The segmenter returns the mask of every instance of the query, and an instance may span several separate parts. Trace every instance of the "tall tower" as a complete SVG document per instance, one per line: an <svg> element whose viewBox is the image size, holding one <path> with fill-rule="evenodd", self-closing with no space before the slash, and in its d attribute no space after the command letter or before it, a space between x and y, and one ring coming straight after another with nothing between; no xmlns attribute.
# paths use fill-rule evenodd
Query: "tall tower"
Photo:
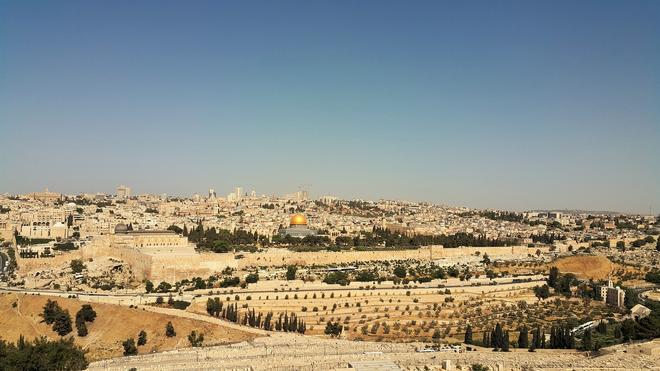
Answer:
<svg viewBox="0 0 660 371"><path fill-rule="evenodd" d="M216 193L214 189L212 188L209 189L209 193L208 195L209 199L213 199L216 198Z"/></svg>
<svg viewBox="0 0 660 371"><path fill-rule="evenodd" d="M118 198L122 199L126 199L130 197L131 190L130 187L124 186L125 185L121 185L117 187L116 192Z"/></svg>
<svg viewBox="0 0 660 371"><path fill-rule="evenodd" d="M241 200L243 197L243 191L242 187L236 187L235 190L236 198L237 200Z"/></svg>

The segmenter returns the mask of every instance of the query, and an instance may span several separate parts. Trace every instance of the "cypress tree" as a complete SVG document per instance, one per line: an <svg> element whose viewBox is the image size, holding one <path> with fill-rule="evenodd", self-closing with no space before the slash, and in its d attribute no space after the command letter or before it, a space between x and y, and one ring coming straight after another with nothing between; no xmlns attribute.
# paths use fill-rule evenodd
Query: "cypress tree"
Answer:
<svg viewBox="0 0 660 371"><path fill-rule="evenodd" d="M583 350L590 351L593 349L591 329L586 329L583 335L582 342L582 346Z"/></svg>
<svg viewBox="0 0 660 371"><path fill-rule="evenodd" d="M507 331L503 333L502 346L502 351L507 352L509 351L509 335L508 331Z"/></svg>
<svg viewBox="0 0 660 371"><path fill-rule="evenodd" d="M214 315L214 314L216 310L215 302L212 298L208 298L207 301L206 306L206 310L209 315Z"/></svg>
<svg viewBox="0 0 660 371"><path fill-rule="evenodd" d="M524 325L520 330L519 336L518 339L518 347L521 348L527 348L529 347L528 334L528 330Z"/></svg>
<svg viewBox="0 0 660 371"><path fill-rule="evenodd" d="M541 338L541 333L540 328L537 327L535 330L535 343L534 345L536 349L541 348L542 343Z"/></svg>
<svg viewBox="0 0 660 371"><path fill-rule="evenodd" d="M166 336L168 337L172 337L176 336L176 333L171 321L166 324Z"/></svg>
<svg viewBox="0 0 660 371"><path fill-rule="evenodd" d="M493 340L493 344L492 344L495 349L498 349L503 347L503 339L504 337L502 328L500 323L497 323L494 332Z"/></svg>
<svg viewBox="0 0 660 371"><path fill-rule="evenodd" d="M546 346L546 340L545 331L543 330L541 334L541 342L540 346L541 348L545 348Z"/></svg>
<svg viewBox="0 0 660 371"><path fill-rule="evenodd" d="M137 344L138 346L142 346L146 344L147 342L147 333L143 330L141 330L138 336Z"/></svg>
<svg viewBox="0 0 660 371"><path fill-rule="evenodd" d="M471 325L468 325L466 329L464 341L465 344L471 344L473 343L472 336L472 330Z"/></svg>

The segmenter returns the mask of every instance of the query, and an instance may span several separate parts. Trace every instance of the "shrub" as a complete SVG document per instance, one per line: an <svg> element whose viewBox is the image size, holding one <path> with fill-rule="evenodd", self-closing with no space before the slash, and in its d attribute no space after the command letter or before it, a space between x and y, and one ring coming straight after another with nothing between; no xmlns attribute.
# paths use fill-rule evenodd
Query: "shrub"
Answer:
<svg viewBox="0 0 660 371"><path fill-rule="evenodd" d="M176 332L170 320L166 325L166 329L165 333L167 337L172 337L176 336Z"/></svg>
<svg viewBox="0 0 660 371"><path fill-rule="evenodd" d="M70 262L70 266L72 270L73 273L80 273L86 268L81 259L75 259Z"/></svg>
<svg viewBox="0 0 660 371"><path fill-rule="evenodd" d="M124 350L124 356L129 356L136 355L138 351L135 342L133 338L129 338L122 343Z"/></svg>
<svg viewBox="0 0 660 371"><path fill-rule="evenodd" d="M147 342L147 335L145 331L143 330L141 330L138 336L137 346L142 346L146 344Z"/></svg>
<svg viewBox="0 0 660 371"><path fill-rule="evenodd" d="M45 336L31 341L26 341L22 338L19 340L20 346L13 343L8 343L0 340L0 370L82 370L86 368L88 363L85 357L85 352L79 347L75 345L73 338L63 339L55 341L50 341Z"/></svg>
<svg viewBox="0 0 660 371"><path fill-rule="evenodd" d="M95 311L93 309L91 305L87 304L83 304L81 308L76 315L76 317L81 316L84 321L89 322L94 322L95 319L97 315Z"/></svg>
<svg viewBox="0 0 660 371"><path fill-rule="evenodd" d="M71 332L72 332L72 323L70 315L67 309L56 314L52 329L60 336L63 336Z"/></svg>
<svg viewBox="0 0 660 371"><path fill-rule="evenodd" d="M201 333L198 334L194 329L188 336L188 339L192 347L201 347L204 340L204 335Z"/></svg>

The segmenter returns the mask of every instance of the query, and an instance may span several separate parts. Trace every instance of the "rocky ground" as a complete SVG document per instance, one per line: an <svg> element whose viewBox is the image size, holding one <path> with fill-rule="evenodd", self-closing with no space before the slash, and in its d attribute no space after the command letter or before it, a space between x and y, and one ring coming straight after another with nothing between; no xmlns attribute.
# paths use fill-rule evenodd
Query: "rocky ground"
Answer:
<svg viewBox="0 0 660 371"><path fill-rule="evenodd" d="M24 287L31 289L54 289L58 288L85 291L96 289L107 290L119 288L129 288L137 285L134 275L129 265L120 260L112 258L100 258L92 260L88 260L82 261L85 267L81 273L77 276L73 273L70 262L65 262L45 268L32 269L28 272L22 272L21 277L24 282Z"/></svg>

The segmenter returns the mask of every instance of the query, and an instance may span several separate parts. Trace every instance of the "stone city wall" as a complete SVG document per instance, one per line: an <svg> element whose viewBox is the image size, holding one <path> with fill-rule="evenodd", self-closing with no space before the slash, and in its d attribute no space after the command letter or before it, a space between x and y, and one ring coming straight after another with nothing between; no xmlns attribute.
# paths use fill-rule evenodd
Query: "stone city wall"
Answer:
<svg viewBox="0 0 660 371"><path fill-rule="evenodd" d="M472 247L444 248L440 246L430 246L412 250L366 251L353 251L331 252L324 251L314 252L294 252L284 248L270 248L264 252L251 254L247 253L238 261L239 267L243 268L253 266L279 266L293 264L297 265L326 264L348 264L363 261L404 260L410 259L417 260L425 260L467 256L474 256L478 251L482 256L487 253L490 257L523 256L536 253L537 248L529 248L525 246L493 247ZM541 252L547 252L549 248L540 248ZM231 254L217 254L221 255L233 255Z"/></svg>
<svg viewBox="0 0 660 371"><path fill-rule="evenodd" d="M151 276L152 262L151 256L142 253L138 250L133 248L123 246L121 247L111 247L107 240L99 240L86 245L81 249L83 258L85 259L101 257L110 257L119 259L131 266L137 280L142 280L147 279Z"/></svg>
<svg viewBox="0 0 660 371"><path fill-rule="evenodd" d="M16 256L19 272L29 272L35 270L42 270L51 268L57 266L68 264L72 260L83 258L80 250L72 250L72 251L63 253L63 254L45 258L21 258L17 252Z"/></svg>

